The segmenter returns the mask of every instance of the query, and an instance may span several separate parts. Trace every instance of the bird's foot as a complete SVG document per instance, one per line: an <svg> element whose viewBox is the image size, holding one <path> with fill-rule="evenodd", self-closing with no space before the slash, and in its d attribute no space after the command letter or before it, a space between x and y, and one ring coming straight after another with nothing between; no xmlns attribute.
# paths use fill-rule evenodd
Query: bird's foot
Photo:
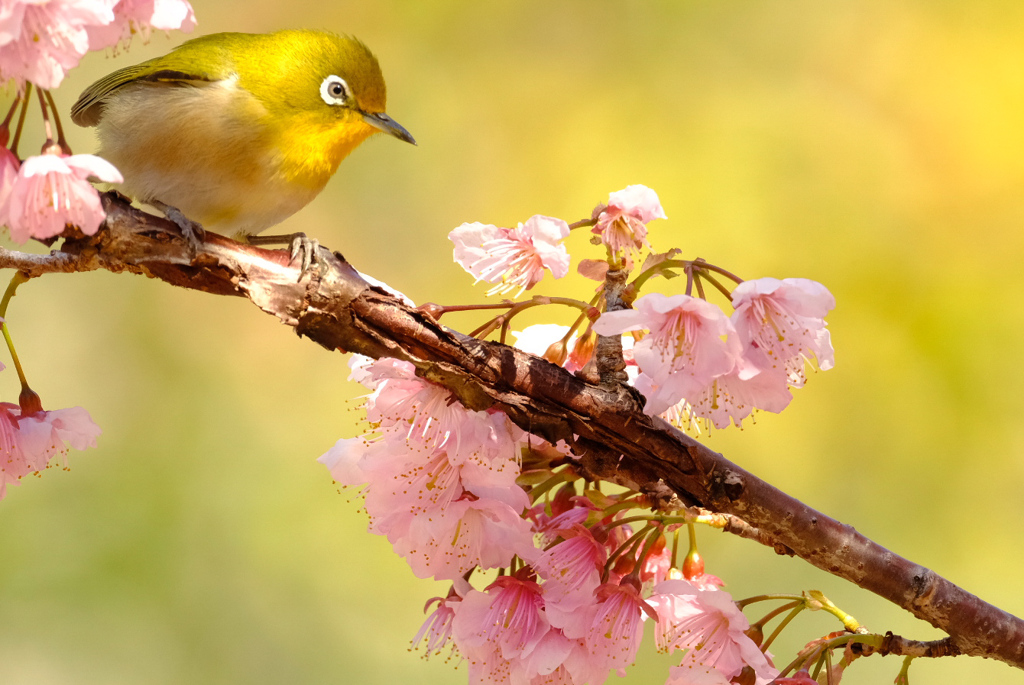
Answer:
<svg viewBox="0 0 1024 685"><path fill-rule="evenodd" d="M322 249L318 241L307 237L305 233L300 232L292 234L260 236L250 235L246 238L250 245L260 245L288 244L292 262L299 260L301 269L300 271L299 280L315 268L318 272L322 272L327 266L327 261L323 254Z"/></svg>
<svg viewBox="0 0 1024 685"><path fill-rule="evenodd" d="M176 225L189 245L193 253L197 252L202 245L205 239L205 229L198 223L186 217L179 209L158 201L150 201L149 203L164 213L167 219Z"/></svg>

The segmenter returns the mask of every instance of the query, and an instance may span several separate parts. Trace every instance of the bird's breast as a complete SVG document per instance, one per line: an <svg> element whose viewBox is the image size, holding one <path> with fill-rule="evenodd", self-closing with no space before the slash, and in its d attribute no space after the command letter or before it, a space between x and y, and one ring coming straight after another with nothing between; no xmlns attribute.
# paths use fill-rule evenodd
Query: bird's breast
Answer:
<svg viewBox="0 0 1024 685"><path fill-rule="evenodd" d="M286 130L255 97L230 80L192 85L133 84L120 90L106 105L98 128L101 144L100 154L117 166L125 178L123 192L142 201L157 200L176 207L211 230L232 234L254 234L290 216L318 195L337 166L314 156L295 158Z"/></svg>

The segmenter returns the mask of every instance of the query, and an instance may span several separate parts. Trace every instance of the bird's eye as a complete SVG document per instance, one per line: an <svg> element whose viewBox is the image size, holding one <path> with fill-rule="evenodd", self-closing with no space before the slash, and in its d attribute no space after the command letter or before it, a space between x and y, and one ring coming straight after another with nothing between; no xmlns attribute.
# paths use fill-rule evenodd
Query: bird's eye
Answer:
<svg viewBox="0 0 1024 685"><path fill-rule="evenodd" d="M346 104L349 98L349 89L345 80L335 75L330 75L322 83L320 89L320 93L323 100L330 105L342 105Z"/></svg>

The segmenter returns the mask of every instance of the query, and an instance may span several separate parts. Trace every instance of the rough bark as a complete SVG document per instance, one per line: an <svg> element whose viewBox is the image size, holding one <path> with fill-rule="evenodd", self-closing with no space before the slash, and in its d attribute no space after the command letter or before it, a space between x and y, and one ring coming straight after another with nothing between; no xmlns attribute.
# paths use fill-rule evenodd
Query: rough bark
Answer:
<svg viewBox="0 0 1024 685"><path fill-rule="evenodd" d="M1024 669L1024 622L974 596L926 568L890 552L847 525L826 516L763 481L659 419L644 415L635 392L607 378L602 385L589 383L544 360L499 344L477 340L448 328L377 287L369 285L339 254L325 255L325 268L300 280L286 253L247 246L213 234L193 253L170 223L133 209L115 195L106 195L107 226L95 236L68 235L60 250L43 257L0 250L0 267L20 269L30 276L101 269L147 275L180 287L245 298L327 349L355 352L373 357L389 356L412 362L422 377L446 387L465 405L478 410L497 406L522 428L553 441L573 441L582 458L579 468L590 476L622 484L646 494L654 506L669 509L696 505L731 517L727 529L804 560L891 601L950 635L938 643L914 643L893 636L887 652L935 656L961 654L994 658Z"/></svg>

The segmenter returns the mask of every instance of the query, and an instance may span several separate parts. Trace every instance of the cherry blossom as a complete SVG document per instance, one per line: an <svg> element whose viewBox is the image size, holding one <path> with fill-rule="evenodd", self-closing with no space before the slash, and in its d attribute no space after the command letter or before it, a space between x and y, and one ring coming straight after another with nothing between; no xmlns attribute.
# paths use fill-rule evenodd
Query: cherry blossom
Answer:
<svg viewBox="0 0 1024 685"><path fill-rule="evenodd" d="M692 416L708 419L717 428L721 429L730 425L730 420L739 427L755 408L778 413L787 407L792 398L784 374L772 370L754 371L754 375L744 378L743 369L750 365L746 358L739 358L736 366L730 373L715 377L691 400L690 409Z"/></svg>
<svg viewBox="0 0 1024 685"><path fill-rule="evenodd" d="M585 637L585 644L601 671L617 670L624 676L624 669L634 662L643 634L643 623L641 618L644 613L654 614L654 610L642 598L636 585L627 579L618 584L604 584L595 591L598 602ZM592 685L600 685L602 678Z"/></svg>
<svg viewBox="0 0 1024 685"><path fill-rule="evenodd" d="M628 256L630 252L647 244L646 237L647 233L646 224L655 219L667 219L654 190L642 185L631 185L624 189L610 194L607 206L600 208L596 218L597 222L592 230L607 247L612 256L621 252Z"/></svg>
<svg viewBox="0 0 1024 685"><path fill-rule="evenodd" d="M79 407L37 412L23 416L20 406L9 403L0 403L0 500L5 496L8 483L16 485L23 476L46 469L51 459L58 454L66 454L68 447L78 450L96 446L96 439L101 432L84 408Z"/></svg>
<svg viewBox="0 0 1024 685"><path fill-rule="evenodd" d="M467 223L451 231L448 237L455 244L454 259L458 263L479 281L497 284L486 294L504 294L516 291L515 297L542 280L545 268L557 279L567 275L570 259L565 247L561 243L569 234L569 225L559 219L536 215L514 229L502 228L480 223Z"/></svg>
<svg viewBox="0 0 1024 685"><path fill-rule="evenodd" d="M105 217L98 193L87 179L94 177L101 181L116 183L124 181L119 172L108 162L96 156L84 154L78 155L45 154L27 158L22 164L0 208L0 223L7 226L13 241L24 244L29 238L44 239L59 235L68 224L74 225L87 235L95 234Z"/></svg>
<svg viewBox="0 0 1024 685"><path fill-rule="evenodd" d="M457 459L465 445L471 448L485 446L497 452L513 453L514 447L512 427L503 414L469 411L456 401L449 390L418 378L413 363L384 357L353 370L352 377L375 391L366 398L367 419L373 424L379 424L388 440L404 440L418 443L428 448L444 447Z"/></svg>
<svg viewBox="0 0 1024 685"><path fill-rule="evenodd" d="M192 7L187 0L120 0L113 9L113 19L109 24L87 26L90 50L99 50L120 45L127 45L135 34L141 34L144 40L148 40L151 30L180 30L186 33L191 32L196 24L195 16Z"/></svg>
<svg viewBox="0 0 1024 685"><path fill-rule="evenodd" d="M427 602L427 607L436 602L437 606L430 614L412 640L413 649L417 649L421 642L425 640L424 658L440 654L447 646L451 645L451 657L458 651L452 639L453 623L456 609L461 601L461 597L451 595L447 598L435 597Z"/></svg>
<svg viewBox="0 0 1024 685"><path fill-rule="evenodd" d="M483 684L500 682L525 683L540 677L539 682L552 682L548 678L562 666L574 645L558 631L552 629L546 618L541 590L527 569L512 576L499 577L484 592L470 591L458 607L453 624L453 631L459 650L469 662L470 682Z"/></svg>
<svg viewBox="0 0 1024 685"><path fill-rule="evenodd" d="M534 566L540 576L546 581L543 586L545 596L549 603L557 604L560 611L570 611L593 601L593 594L600 584L600 573L607 559L607 552L603 544L597 541L589 529L576 523L570 529L561 531L562 541L552 545L535 561Z"/></svg>
<svg viewBox="0 0 1024 685"><path fill-rule="evenodd" d="M665 296L659 293L652 293L637 299L632 309L604 313L592 327L599 335L612 335L627 331L649 329L651 333L634 345L633 356L641 371L635 385L648 399L644 412L651 415L661 414L683 399L693 403L713 378L730 372L739 360L740 348L731 322L718 307L703 300L686 295Z"/></svg>
<svg viewBox="0 0 1024 685"><path fill-rule="evenodd" d="M486 645L490 649L499 649L503 658L509 660L529 654L549 630L550 626L543 612L544 602L540 587L535 581L518 577L502 576L493 582L485 592L471 591L462 602L454 622L454 629L460 648L474 648Z"/></svg>
<svg viewBox="0 0 1024 685"><path fill-rule="evenodd" d="M43 88L50 89L59 86L67 71L76 66L89 48L88 27L108 26L114 19L113 7L118 0L6 0L0 10L0 81L13 79L20 84L29 81Z"/></svg>
<svg viewBox="0 0 1024 685"><path fill-rule="evenodd" d="M685 652L680 667L697 672L703 672L710 668L718 670L727 680L737 675L747 665L751 666L759 678L770 679L776 676L777 672L757 646L744 632L749 628L749 623L727 592L720 590L703 590L688 581L680 579L664 581L655 587L655 593L647 600L657 611L655 641L659 651L681 650Z"/></svg>
<svg viewBox="0 0 1024 685"><path fill-rule="evenodd" d="M824 319L825 314L835 307L835 299L823 285L812 280L797 278L778 279L766 277L742 282L733 290L732 299L735 310L732 320L743 347L744 354L756 370L782 373L792 387L802 387L806 380L804 369L804 359L815 359L822 370L831 369L834 363L834 353Z"/></svg>

